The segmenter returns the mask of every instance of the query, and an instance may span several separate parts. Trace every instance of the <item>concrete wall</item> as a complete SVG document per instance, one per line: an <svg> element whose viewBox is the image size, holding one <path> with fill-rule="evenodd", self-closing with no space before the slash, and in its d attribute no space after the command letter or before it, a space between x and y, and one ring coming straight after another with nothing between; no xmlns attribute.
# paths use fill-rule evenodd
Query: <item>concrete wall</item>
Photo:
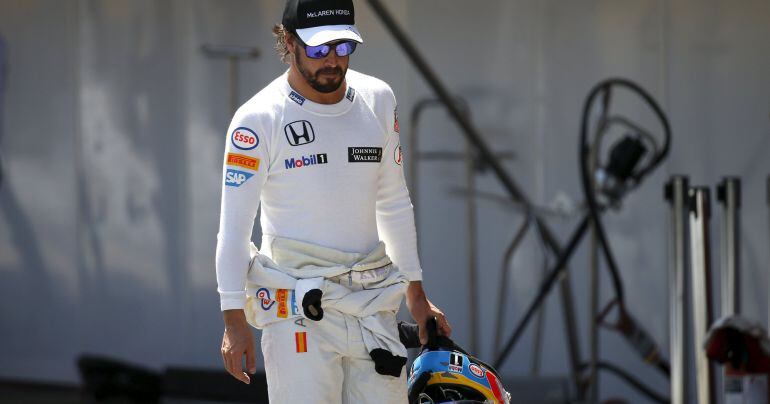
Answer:
<svg viewBox="0 0 770 404"><path fill-rule="evenodd" d="M74 358L84 352L105 354L157 368L170 365L220 367L218 348L222 332L213 268L224 132L230 117L227 62L208 58L199 49L204 44L259 46L263 57L240 64L239 100L245 100L286 68L272 53L271 25L280 17L282 1L216 0L0 0L0 33L6 42L4 107L0 114L0 152L4 176L0 197L0 378L76 381ZM474 121L495 151L515 154L504 165L539 207L580 205L582 198L577 175L577 134L583 98L598 80L611 76L626 76L647 88L667 110L675 134L668 162L625 202L622 212L607 215L606 225L625 280L628 307L661 344L667 344L667 277L665 208L661 196L662 184L670 174L687 173L695 183L713 185L724 175L739 175L744 179L742 301L747 317L767 322L768 213L764 198L764 180L770 170L770 40L770 4L766 1L542 1L532 0L465 2L456 0L386 2L451 90L469 102ZM420 161L417 195L421 252L429 296L448 313L462 345L476 334L479 356L491 359L495 307L501 255L522 218L520 211L487 198L478 201L481 302L469 302L466 284L467 230L465 201L456 191L466 183L463 161ZM390 82L398 98L402 128L408 128L412 106L431 93L364 1L357 1L357 21L367 43L353 56L352 67ZM535 293L543 262L534 232L514 259L509 292L508 333ZM541 374L565 376L567 364L561 309L555 293L546 305ZM444 111L429 110L419 126L421 151L464 151L462 136ZM618 335L603 333L602 356L626 368L663 393L668 383L636 357ZM587 356L587 253L582 247L570 265L583 354ZM529 372L532 340L529 331L502 369L509 376ZM549 223L565 243L578 218L573 214L548 215ZM615 377L602 377L602 396L638 397ZM626 96L619 105L628 116L655 127L645 110ZM476 175L478 189L503 196L503 190L488 172ZM479 314L479 329L468 328L474 306ZM614 296L604 275L602 299ZM714 262L719 263L716 235Z"/></svg>

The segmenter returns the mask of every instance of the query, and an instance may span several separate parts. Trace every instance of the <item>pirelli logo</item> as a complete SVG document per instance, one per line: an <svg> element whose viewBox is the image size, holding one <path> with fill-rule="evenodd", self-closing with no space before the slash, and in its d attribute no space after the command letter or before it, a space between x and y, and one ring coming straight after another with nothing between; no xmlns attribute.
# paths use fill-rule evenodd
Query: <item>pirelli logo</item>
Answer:
<svg viewBox="0 0 770 404"><path fill-rule="evenodd" d="M232 153L228 153L227 160L227 165L234 166L242 167L251 170L258 171L260 160L256 158L240 154Z"/></svg>
<svg viewBox="0 0 770 404"><path fill-rule="evenodd" d="M276 299L278 303L277 317L282 318L288 318L288 308L287 304L288 294L289 293L287 289L278 289L276 293Z"/></svg>

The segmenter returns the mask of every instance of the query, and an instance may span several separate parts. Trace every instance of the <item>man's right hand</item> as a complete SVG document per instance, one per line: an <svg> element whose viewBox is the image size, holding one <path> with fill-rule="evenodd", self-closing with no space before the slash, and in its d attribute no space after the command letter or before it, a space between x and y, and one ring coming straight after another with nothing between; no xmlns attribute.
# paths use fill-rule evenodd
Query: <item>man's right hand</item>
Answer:
<svg viewBox="0 0 770 404"><path fill-rule="evenodd" d="M243 364L242 360L244 355L246 356L246 367L249 373L253 374L256 372L255 353L255 344L252 332L242 309L223 311L223 315L225 326L221 349L222 356L225 368L233 377L247 384L251 383L247 373L243 371Z"/></svg>

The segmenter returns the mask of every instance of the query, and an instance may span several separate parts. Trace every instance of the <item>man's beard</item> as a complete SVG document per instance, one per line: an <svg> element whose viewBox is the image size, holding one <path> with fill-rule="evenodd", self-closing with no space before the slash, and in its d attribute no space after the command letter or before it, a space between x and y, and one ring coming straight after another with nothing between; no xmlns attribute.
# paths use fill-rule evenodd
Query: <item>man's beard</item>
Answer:
<svg viewBox="0 0 770 404"><path fill-rule="evenodd" d="M325 67L318 70L314 73L310 72L302 63L298 53L301 50L297 49L295 52L295 60L299 71L312 88L321 93L331 93L339 89L342 83L346 73L346 68L344 71L340 66L332 67ZM324 73L336 74L337 78L327 81L321 82L319 76Z"/></svg>

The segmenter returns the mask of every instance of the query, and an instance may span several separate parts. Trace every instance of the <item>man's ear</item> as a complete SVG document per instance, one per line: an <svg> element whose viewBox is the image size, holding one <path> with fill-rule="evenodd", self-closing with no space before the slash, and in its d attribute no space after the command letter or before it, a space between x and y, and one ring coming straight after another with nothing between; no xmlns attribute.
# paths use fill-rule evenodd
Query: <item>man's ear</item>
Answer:
<svg viewBox="0 0 770 404"><path fill-rule="evenodd" d="M286 42L287 49L289 53L293 55L295 51L295 47L297 43L295 36L292 34L287 33L286 36L285 42Z"/></svg>

